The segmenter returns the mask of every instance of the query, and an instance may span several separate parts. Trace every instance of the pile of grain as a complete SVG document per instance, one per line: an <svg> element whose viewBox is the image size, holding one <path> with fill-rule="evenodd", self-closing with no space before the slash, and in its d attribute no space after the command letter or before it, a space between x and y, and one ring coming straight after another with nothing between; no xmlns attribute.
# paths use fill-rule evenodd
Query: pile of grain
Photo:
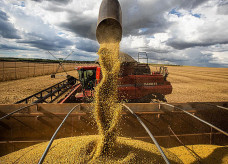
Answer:
<svg viewBox="0 0 228 164"><path fill-rule="evenodd" d="M147 164L152 163L164 163L164 161L160 155L155 145L141 141L121 137L117 137L116 143L113 147L114 152L112 156L107 156L105 159L101 156L94 160L90 160L94 157L94 151L97 144L101 138L101 136L86 136L66 138L55 140L52 145L43 163L109 163L107 164L114 163L143 163ZM0 163L38 163L38 162L48 143L46 142L44 143L38 144L12 153L7 155L0 158ZM167 150L163 149L165 152L171 163L182 163L174 154Z"/></svg>
<svg viewBox="0 0 228 164"><path fill-rule="evenodd" d="M55 140L52 145L43 163L109 163L142 163L146 164L153 163L165 163L163 159L157 149L155 145L145 142L122 137L117 137L116 143L113 147L113 155L104 157L100 156L94 160L93 158L97 143L101 140L101 136L93 135L89 136L85 136L65 138ZM195 153L193 153L183 146L166 149L162 148L171 163L207 163L211 164L220 163L228 163L228 147L223 146L209 145L192 145L187 147ZM0 163L37 163L42 155L48 143L49 142L45 142L32 146L20 150L4 156L0 158Z"/></svg>
<svg viewBox="0 0 228 164"><path fill-rule="evenodd" d="M223 146L209 145L190 145L186 147L190 148L188 149L183 146L167 149L173 153L181 160L185 163L200 163L213 164L217 164L228 163L228 147Z"/></svg>
<svg viewBox="0 0 228 164"><path fill-rule="evenodd" d="M107 43L101 44L98 52L99 56L99 59L103 77L100 83L95 89L95 99L94 103L95 107L94 116L98 127L99 135L101 136L99 141L97 144L95 152L93 159L95 159L101 156L109 156L113 154L112 147L114 146L117 134L117 130L116 125L117 127L118 120L120 120L121 104L117 103L118 93L117 88L117 84L118 76L120 68L119 53L119 42L115 43Z"/></svg>

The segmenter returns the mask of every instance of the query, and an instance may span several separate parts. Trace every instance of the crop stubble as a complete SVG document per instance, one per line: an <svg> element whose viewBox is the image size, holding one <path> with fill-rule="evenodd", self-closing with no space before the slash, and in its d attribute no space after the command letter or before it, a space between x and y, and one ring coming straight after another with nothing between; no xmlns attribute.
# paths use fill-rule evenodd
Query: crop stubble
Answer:
<svg viewBox="0 0 228 164"><path fill-rule="evenodd" d="M183 66L179 67L169 66L168 68L170 73L168 77L168 79L171 83L173 87L173 91L172 94L166 96L168 102L214 102L227 101L228 99L228 68L211 68L199 67Z"/></svg>

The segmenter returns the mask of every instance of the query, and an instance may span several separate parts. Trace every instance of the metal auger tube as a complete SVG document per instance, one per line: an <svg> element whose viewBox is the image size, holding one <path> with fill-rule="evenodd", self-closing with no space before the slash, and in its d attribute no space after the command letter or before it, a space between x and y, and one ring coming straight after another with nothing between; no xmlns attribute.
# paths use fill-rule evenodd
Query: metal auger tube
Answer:
<svg viewBox="0 0 228 164"><path fill-rule="evenodd" d="M103 0L100 6L99 14L97 24L96 33L96 37L98 41L100 44L105 43L107 43L120 42L122 38L122 14L121 7L118 1L119 0Z"/></svg>

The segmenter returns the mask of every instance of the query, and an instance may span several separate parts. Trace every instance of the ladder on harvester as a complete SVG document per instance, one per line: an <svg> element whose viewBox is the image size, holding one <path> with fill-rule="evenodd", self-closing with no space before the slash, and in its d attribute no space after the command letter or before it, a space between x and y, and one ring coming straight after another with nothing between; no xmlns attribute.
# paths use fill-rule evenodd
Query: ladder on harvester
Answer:
<svg viewBox="0 0 228 164"><path fill-rule="evenodd" d="M138 52L138 60L135 70L135 74L138 75L147 74L151 74L151 73L148 63L148 56L146 52ZM140 59L146 59L147 63L140 63Z"/></svg>
<svg viewBox="0 0 228 164"><path fill-rule="evenodd" d="M146 59L147 63L146 63L148 66L148 57L147 52L138 52L138 62L139 64L139 60L142 59Z"/></svg>

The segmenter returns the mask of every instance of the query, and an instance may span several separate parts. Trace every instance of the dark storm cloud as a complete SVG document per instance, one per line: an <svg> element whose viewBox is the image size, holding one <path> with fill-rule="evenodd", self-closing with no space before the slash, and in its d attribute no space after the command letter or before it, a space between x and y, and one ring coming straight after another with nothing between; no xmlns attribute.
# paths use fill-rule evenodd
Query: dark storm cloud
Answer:
<svg viewBox="0 0 228 164"><path fill-rule="evenodd" d="M159 8L155 10L151 10L151 6L149 10L145 9L144 10L145 6L149 7L151 3L147 4L141 4L141 2L125 0L126 1L120 1L122 9L123 15L123 36L134 35L134 36L143 35L152 35L153 33L162 32L167 29L170 23L167 23L167 22L163 16L163 14L165 11L163 6L161 11ZM95 36L97 20L93 15L90 18L88 15L86 16L81 13L69 10L70 9L67 10L64 8L58 6L52 5L51 5L45 9L50 10L56 12L62 11L66 11L68 12L68 16L67 21L64 22L59 24L60 27L62 27L67 30L73 32L77 35L81 37L92 39L92 40L96 40L96 36ZM158 3L160 7L162 5Z"/></svg>
<svg viewBox="0 0 228 164"><path fill-rule="evenodd" d="M167 21L164 17L164 13L170 11L175 8L183 8L187 10L190 10L198 6L207 1L208 0L173 0L172 2L168 1L149 1L143 2L145 1L129 0L122 0L124 1L120 1L122 9L123 15L123 34L127 36L130 35L151 35L155 33L163 32L170 27L171 23ZM139 31L144 31L142 32Z"/></svg>
<svg viewBox="0 0 228 164"><path fill-rule="evenodd" d="M165 53L169 53L173 51L172 49L166 47L164 48L159 48L149 47L149 46L145 48L142 48L142 51L149 52L161 53L161 54Z"/></svg>
<svg viewBox="0 0 228 164"><path fill-rule="evenodd" d="M0 50L31 50L28 48L21 47L10 45L0 44Z"/></svg>
<svg viewBox="0 0 228 164"><path fill-rule="evenodd" d="M47 1L49 2L45 7L44 5L44 9L47 10L54 12L65 12L63 11L71 13L75 11L74 10L64 7L73 1L71 0L46 0ZM45 1L45 0L35 0L33 1L41 2Z"/></svg>
<svg viewBox="0 0 228 164"><path fill-rule="evenodd" d="M182 63L186 62L189 60L185 57L181 57L177 55L177 56L172 53L173 52L166 53L162 53L150 51L147 51L147 55L150 62L151 60L153 64L154 62L155 61L159 63L166 63L164 62L172 63L180 65L182 65ZM130 49L132 50L125 50L123 51L133 57L137 62L138 60L138 51L134 50ZM147 60L140 59L139 62L144 62ZM143 57L142 55L141 57Z"/></svg>
<svg viewBox="0 0 228 164"><path fill-rule="evenodd" d="M183 0L185 1L181 1L179 8L190 9L191 9L195 8L204 3L208 1L209 0Z"/></svg>
<svg viewBox="0 0 228 164"><path fill-rule="evenodd" d="M197 48L190 48L192 49L180 50L175 50L168 52L163 52L163 53L151 51L148 50L147 53L149 61L149 62L154 63L167 64L167 63L171 64L182 65L199 66L204 67L227 67L228 65L220 63L219 64L219 59L216 57L211 53L203 53ZM136 61L138 58L138 51L133 49L122 49L122 51L128 54L134 58ZM140 60L140 62L145 62L145 60Z"/></svg>
<svg viewBox="0 0 228 164"><path fill-rule="evenodd" d="M86 39L81 39L77 41L76 44L76 48L80 50L82 50L88 52L97 52L99 47L98 43L92 40Z"/></svg>
<svg viewBox="0 0 228 164"><path fill-rule="evenodd" d="M38 2L42 2L47 1L52 2L58 5L61 5L70 3L72 0L32 0Z"/></svg>
<svg viewBox="0 0 228 164"><path fill-rule="evenodd" d="M217 11L218 13L219 14L224 15L228 15L228 1L220 1L218 7Z"/></svg>
<svg viewBox="0 0 228 164"><path fill-rule="evenodd" d="M227 65L220 63L217 62L220 60L211 53L202 53L199 49L193 48L188 50L187 50L182 57L184 59L178 61L167 59L167 61L170 61L176 64L183 65L197 66L204 67L227 67ZM168 55L172 56L175 54L169 54ZM176 55L174 59L178 59L176 57ZM181 59L181 56L178 57Z"/></svg>
<svg viewBox="0 0 228 164"><path fill-rule="evenodd" d="M159 3L155 1L148 1L146 2L134 0L122 0L124 1L120 1L121 6L123 15L123 23L122 21L123 27L123 35L125 36L132 35L136 36L141 35L151 35L158 32L162 32L166 29L167 29L169 25L163 16L164 12L170 7L165 3L162 5Z"/></svg>
<svg viewBox="0 0 228 164"><path fill-rule="evenodd" d="M226 41L213 41L209 40L202 42L200 42L200 43L196 41L197 42L187 42L179 40L171 40L173 39L167 41L167 45L168 45L176 49L181 50L188 48L199 46L204 46L202 47L209 46L219 44L228 44L228 40Z"/></svg>
<svg viewBox="0 0 228 164"><path fill-rule="evenodd" d="M70 9L65 8L62 6L55 5L49 4L43 9L48 10L54 12L66 12L71 13L74 12Z"/></svg>
<svg viewBox="0 0 228 164"><path fill-rule="evenodd" d="M53 2L60 5L67 4L73 1L71 0L47 0L45 1Z"/></svg>
<svg viewBox="0 0 228 164"><path fill-rule="evenodd" d="M75 52L68 58L71 59L79 61L94 61L99 57L97 56L91 56L91 54L90 53L82 52Z"/></svg>
<svg viewBox="0 0 228 164"><path fill-rule="evenodd" d="M74 33L78 36L91 39L96 40L95 33L96 27L96 23L97 19L93 17L95 16L93 15L91 15L91 17L87 15L83 15L83 11L75 11L75 9L68 6L68 7L65 6L73 1L74 0L45 0L49 2L46 6L43 6L44 9L49 11L56 12L67 12L68 16L64 21L65 22L61 22L58 24L57 25L66 30ZM44 0L34 0L40 2L46 1ZM91 10L91 8L87 8L87 10ZM85 4L87 3L86 1Z"/></svg>
<svg viewBox="0 0 228 164"><path fill-rule="evenodd" d="M226 65L222 64L215 63L220 60L211 53L202 53L199 49L195 48L191 48L193 49L190 49L185 52L185 56L188 60L184 62L182 62L182 65L190 65L194 66L209 67L226 67L224 66Z"/></svg>
<svg viewBox="0 0 228 164"><path fill-rule="evenodd" d="M123 36L127 36L132 35L132 36L147 35L152 35L155 33L163 32L168 29L171 23L167 21L164 17L164 13L169 11L174 8L188 8L189 10L205 2L205 0L195 0L191 1L187 0L183 1L184 0L175 0L171 3L167 1L161 3L161 1L149 1L143 2L145 1L129 0L122 0L120 2L122 10L123 20ZM92 16L85 16L80 12L76 12L63 7L65 6L56 5L56 1L48 1L53 3L51 3L44 9L56 12L60 12L64 11L68 12L68 18L64 23L60 23L59 26L69 31L73 32L77 35L81 37L88 38L94 40L96 40L95 34L96 28L97 19ZM67 1L64 3L68 3L72 1Z"/></svg>
<svg viewBox="0 0 228 164"><path fill-rule="evenodd" d="M18 41L18 43L24 43L29 44L33 47L34 47L45 50L59 50L67 47L68 46L73 45L73 42L69 40L64 39L60 37L56 36L56 37L49 38L45 37L41 37L38 39L33 39Z"/></svg>
<svg viewBox="0 0 228 164"><path fill-rule="evenodd" d="M162 61L166 61L176 63L181 63L185 61L187 61L189 60L184 57L175 57L177 56L173 57L175 56L171 53L163 53L149 52L148 55L149 59L153 60Z"/></svg>
<svg viewBox="0 0 228 164"><path fill-rule="evenodd" d="M90 18L86 16L78 15L74 14L70 15L68 19L70 21L62 23L61 22L60 26L67 30L68 30L75 33L76 34L81 37L87 38L89 39L96 40L95 34L96 28L96 21L98 20Z"/></svg>
<svg viewBox="0 0 228 164"><path fill-rule="evenodd" d="M5 38L14 39L20 39L20 37L17 33L17 31L11 22L9 22L9 18L6 13L0 10L0 35Z"/></svg>
<svg viewBox="0 0 228 164"><path fill-rule="evenodd" d="M192 50L188 50L182 55L176 55L177 52L161 54L162 53L148 53L149 59L152 61L156 61L159 63L170 63L178 65L187 65L205 67L226 67L227 65L215 63L219 60L218 58L213 56L213 54L209 53L204 54L197 49L190 49Z"/></svg>

